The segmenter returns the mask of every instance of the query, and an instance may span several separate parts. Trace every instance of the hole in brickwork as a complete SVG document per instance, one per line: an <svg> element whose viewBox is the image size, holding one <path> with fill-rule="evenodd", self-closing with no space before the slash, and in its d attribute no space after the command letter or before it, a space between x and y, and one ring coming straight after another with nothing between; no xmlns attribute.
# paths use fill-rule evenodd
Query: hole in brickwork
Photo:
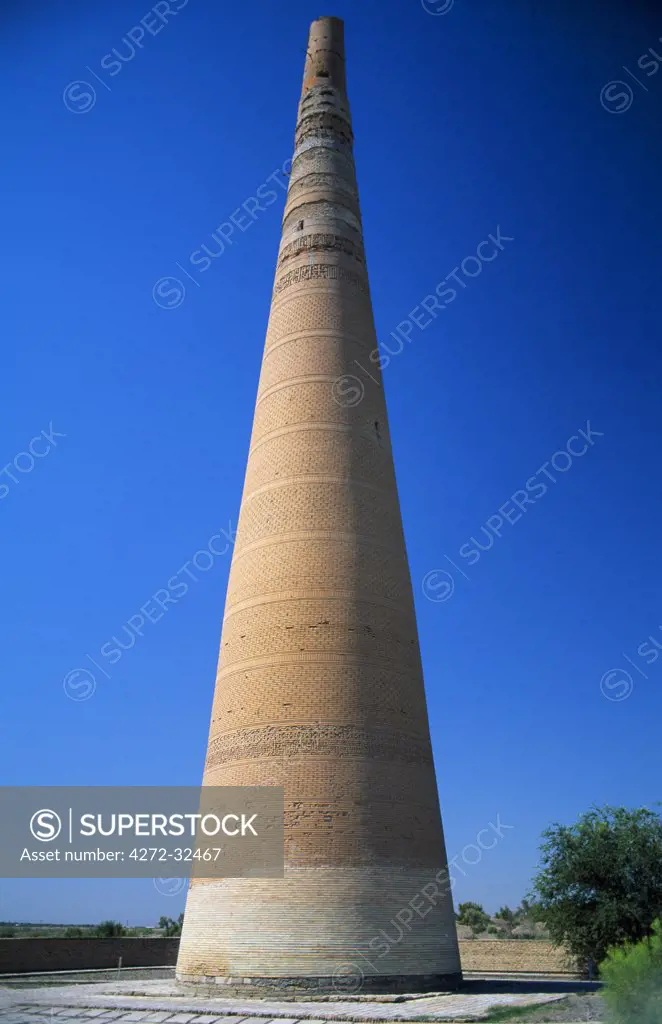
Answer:
<svg viewBox="0 0 662 1024"><path fill-rule="evenodd" d="M343 234L350 236L354 239L360 239L360 227L357 214L350 209L348 204L339 202L335 203L325 198L315 199L311 197L310 201L299 203L296 209L291 211L285 218L283 228L284 232L288 231L299 223L303 212L305 218L328 225L327 230L332 230L335 221L341 221Z"/></svg>

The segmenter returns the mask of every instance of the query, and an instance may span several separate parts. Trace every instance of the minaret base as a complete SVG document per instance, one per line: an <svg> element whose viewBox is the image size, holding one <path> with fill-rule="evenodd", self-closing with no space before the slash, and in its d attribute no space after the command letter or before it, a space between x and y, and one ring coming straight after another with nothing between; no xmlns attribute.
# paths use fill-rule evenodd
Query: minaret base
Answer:
<svg viewBox="0 0 662 1024"><path fill-rule="evenodd" d="M462 972L450 974L378 976L343 975L322 977L265 977L243 978L186 975L178 972L176 976L178 988L191 994L212 994L217 997L233 996L266 999L313 1001L317 999L327 1000L331 998L340 1001L361 996L393 994L415 996L425 993L457 991L462 985Z"/></svg>
<svg viewBox="0 0 662 1024"><path fill-rule="evenodd" d="M286 866L283 878L193 879L190 886L176 973L178 983L213 988L215 994L302 999L396 993L416 993L456 989L462 980L452 904L447 893L447 871L391 865L342 868Z"/></svg>

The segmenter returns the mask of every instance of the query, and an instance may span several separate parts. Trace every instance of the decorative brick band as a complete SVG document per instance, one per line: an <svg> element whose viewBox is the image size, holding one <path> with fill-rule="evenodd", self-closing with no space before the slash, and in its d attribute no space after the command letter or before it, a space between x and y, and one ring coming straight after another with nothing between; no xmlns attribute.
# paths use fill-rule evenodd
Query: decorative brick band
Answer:
<svg viewBox="0 0 662 1024"><path fill-rule="evenodd" d="M349 200L356 206L358 202L358 192L355 180L341 177L337 172L333 173L329 171L303 168L302 173L296 174L291 174L288 192L288 199L292 199L296 192L321 190L335 193Z"/></svg>
<svg viewBox="0 0 662 1024"><path fill-rule="evenodd" d="M312 109L310 113L306 112L298 124L295 139L296 143L300 143L310 136L318 135L322 132L328 132L341 139L348 144L353 143L353 135L351 127L346 119L334 113Z"/></svg>
<svg viewBox="0 0 662 1024"><path fill-rule="evenodd" d="M428 740L394 731L374 731L347 725L318 724L313 725L269 726L226 733L210 741L207 762L209 766L250 758L293 757L307 755L338 758L351 757L396 761L412 764L430 764L432 759Z"/></svg>
<svg viewBox="0 0 662 1024"><path fill-rule="evenodd" d="M338 138L330 134L308 138L303 142L296 146L292 157L293 163L303 154L311 150L322 149L328 149L334 151L342 156L347 167L353 170L354 166L352 150L352 146L348 145Z"/></svg>
<svg viewBox="0 0 662 1024"><path fill-rule="evenodd" d="M277 295L294 284L320 279L329 280L347 281L366 295L369 291L367 281L364 276L335 264L314 264L298 267L290 271L277 281L273 291Z"/></svg>
<svg viewBox="0 0 662 1024"><path fill-rule="evenodd" d="M289 258L305 252L316 251L338 251L354 257L357 261L364 263L365 259L364 250L362 245L343 236L335 234L317 233L299 237L284 248L280 254L279 262L282 263Z"/></svg>
<svg viewBox="0 0 662 1024"><path fill-rule="evenodd" d="M332 141L336 143L340 146L345 146L351 153L352 143L352 139L339 131L329 128L317 126L312 126L306 131L298 133L296 139L297 149L300 149L307 142L313 141L315 144L319 144L317 140Z"/></svg>

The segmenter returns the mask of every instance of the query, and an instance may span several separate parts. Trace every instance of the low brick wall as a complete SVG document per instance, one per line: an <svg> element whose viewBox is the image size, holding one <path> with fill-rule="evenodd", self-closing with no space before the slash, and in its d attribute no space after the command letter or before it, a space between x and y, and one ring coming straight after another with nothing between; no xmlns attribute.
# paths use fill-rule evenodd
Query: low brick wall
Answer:
<svg viewBox="0 0 662 1024"><path fill-rule="evenodd" d="M53 938L24 938L20 939L0 939L0 974L113 968L118 966L118 961L121 956L123 967L150 967L175 965L179 943L179 938L83 938L75 939Z"/></svg>
<svg viewBox="0 0 662 1024"><path fill-rule="evenodd" d="M550 942L531 940L459 940L461 962L463 971L479 972L504 973L516 972L546 974L572 974L576 973L566 960L564 952Z"/></svg>
<svg viewBox="0 0 662 1024"><path fill-rule="evenodd" d="M115 968L121 956L123 967L144 967L175 966L180 938L120 938L100 939L92 938L70 939L25 938L21 939L0 939L0 974ZM466 972L563 974L573 973L565 961L563 953L550 943L542 941L506 941L459 940L462 969Z"/></svg>

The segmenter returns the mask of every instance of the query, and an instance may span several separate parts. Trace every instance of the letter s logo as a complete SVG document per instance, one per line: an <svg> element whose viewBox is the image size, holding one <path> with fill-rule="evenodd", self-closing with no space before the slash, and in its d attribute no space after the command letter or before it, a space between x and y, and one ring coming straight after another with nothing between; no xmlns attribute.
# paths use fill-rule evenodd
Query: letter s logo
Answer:
<svg viewBox="0 0 662 1024"><path fill-rule="evenodd" d="M62 827L61 819L57 813L48 809L42 809L34 813L30 821L30 830L35 839L44 842L52 841L59 835Z"/></svg>

